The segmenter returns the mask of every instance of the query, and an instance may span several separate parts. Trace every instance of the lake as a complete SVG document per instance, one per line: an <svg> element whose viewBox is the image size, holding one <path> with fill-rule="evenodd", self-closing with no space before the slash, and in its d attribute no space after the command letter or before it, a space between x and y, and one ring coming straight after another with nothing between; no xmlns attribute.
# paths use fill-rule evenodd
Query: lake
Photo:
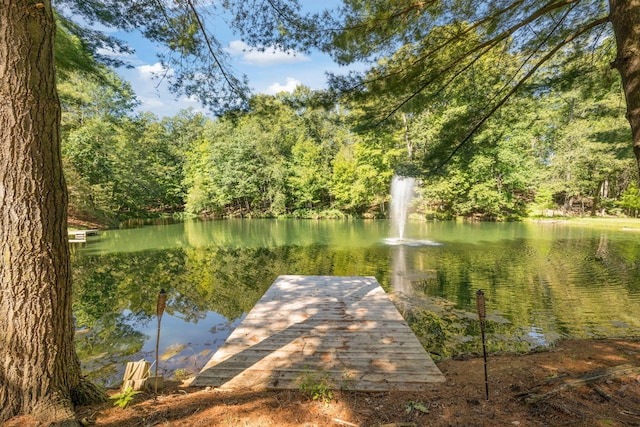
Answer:
<svg viewBox="0 0 640 427"><path fill-rule="evenodd" d="M74 314L77 326L76 346L88 378L107 386L119 386L126 361L154 360L158 322L156 310L158 292L163 288L168 294L168 303L160 323L160 372L167 377L183 378L199 370L280 274L374 276L389 294L427 350L437 359L461 353L481 351L476 306L476 291L484 291L487 310L487 345L490 350L526 351L539 346L547 347L566 337L584 338L638 336L640 332L640 233L553 223L504 223L408 222L402 244L392 239L389 222L380 220L321 221L284 219L236 219L216 221L193 220L102 232L96 240L71 248L74 279Z"/></svg>

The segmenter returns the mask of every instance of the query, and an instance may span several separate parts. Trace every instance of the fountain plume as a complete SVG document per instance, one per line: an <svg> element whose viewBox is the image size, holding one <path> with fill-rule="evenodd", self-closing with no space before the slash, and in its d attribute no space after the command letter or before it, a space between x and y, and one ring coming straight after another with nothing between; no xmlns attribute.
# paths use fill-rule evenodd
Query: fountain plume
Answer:
<svg viewBox="0 0 640 427"><path fill-rule="evenodd" d="M391 185L391 204L390 213L392 230L397 234L394 236L400 239L404 239L404 233L410 205L413 198L413 193L416 181L411 177L394 176Z"/></svg>
<svg viewBox="0 0 640 427"><path fill-rule="evenodd" d="M393 178L391 186L390 223L391 232L390 237L385 239L385 243L391 245L423 246L427 245L432 246L439 246L440 243L428 240L409 239L405 237L405 230L412 201L414 197L414 189L417 184L417 179L410 177L405 177L396 175Z"/></svg>

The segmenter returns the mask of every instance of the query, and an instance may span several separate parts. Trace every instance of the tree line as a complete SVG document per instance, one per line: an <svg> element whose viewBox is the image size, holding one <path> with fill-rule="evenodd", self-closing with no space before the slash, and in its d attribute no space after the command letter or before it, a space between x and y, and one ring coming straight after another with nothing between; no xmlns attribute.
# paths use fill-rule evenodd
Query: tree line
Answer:
<svg viewBox="0 0 640 427"><path fill-rule="evenodd" d="M379 108L356 99L332 100L327 92L298 87L293 93L252 96L246 109L233 110L215 119L188 109L161 119L149 113L136 113L137 100L129 85L108 68L88 74L78 70L62 73L59 84L62 106L62 156L69 189L71 214L113 224L126 219L175 212L213 216L289 216L305 218L385 217L392 174L415 175L421 182L415 204L416 211L427 218L448 219L460 216L485 220L511 220L533 215L582 214L637 215L640 200L620 79L608 69L605 59L613 44L609 40L587 55L568 50L492 116L458 155L435 167L444 146L467 132L470 112L477 100L491 95L495 62L515 67L517 58L487 56L477 65L473 80L450 87L437 104L424 105L419 112L404 112L374 126L367 126L371 109ZM382 95L377 103L391 102Z"/></svg>

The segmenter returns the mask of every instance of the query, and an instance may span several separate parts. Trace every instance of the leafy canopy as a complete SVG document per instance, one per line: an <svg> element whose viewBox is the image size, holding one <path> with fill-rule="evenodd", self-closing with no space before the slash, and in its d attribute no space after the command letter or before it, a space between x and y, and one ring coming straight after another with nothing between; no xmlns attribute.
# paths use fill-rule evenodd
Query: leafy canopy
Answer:
<svg viewBox="0 0 640 427"><path fill-rule="evenodd" d="M95 29L96 24L101 24L110 29L118 29L126 31L140 31L143 36L165 48L158 56L164 70L157 77L167 80L175 93L195 97L214 112L221 113L228 109L245 108L249 92L246 77L239 77L229 65L228 55L211 29L207 21L224 7L215 2L209 3L205 7L194 0L163 1L145 0L132 2L128 0L85 1L81 0L54 0L54 5L66 30L82 42L98 61L110 65L120 66L128 64L117 58L122 54L132 53L132 49L120 40ZM85 22L84 26L77 22Z"/></svg>

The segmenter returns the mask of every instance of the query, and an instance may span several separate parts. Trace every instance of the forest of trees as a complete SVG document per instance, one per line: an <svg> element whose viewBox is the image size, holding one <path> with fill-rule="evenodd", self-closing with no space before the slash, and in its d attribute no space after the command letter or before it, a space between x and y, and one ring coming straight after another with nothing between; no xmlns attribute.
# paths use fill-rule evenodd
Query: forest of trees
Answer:
<svg viewBox="0 0 640 427"><path fill-rule="evenodd" d="M62 154L70 195L71 214L112 225L126 219L164 213L186 212L190 214L224 216L291 216L308 218L385 217L392 174L412 174L421 180L416 210L427 218L450 219L458 216L486 220L511 220L533 215L636 215L640 206L636 168L619 76L606 63L614 43L607 39L591 52L577 52L569 48L499 110L471 140L468 148L437 169L424 162L443 140L454 140L467 131L468 113L476 99L490 96L492 88L483 83L491 80L495 61L510 68L509 56L487 57L475 67L473 79L450 88L438 105L424 105L422 111L399 114L374 127L363 127L367 107L353 100L331 101L327 93L300 87L293 93L252 96L246 109L232 111L215 119L187 110L172 117L158 118L150 114L135 113L136 100L130 86L104 67L99 78L80 72L62 73L59 89L62 102Z"/></svg>

